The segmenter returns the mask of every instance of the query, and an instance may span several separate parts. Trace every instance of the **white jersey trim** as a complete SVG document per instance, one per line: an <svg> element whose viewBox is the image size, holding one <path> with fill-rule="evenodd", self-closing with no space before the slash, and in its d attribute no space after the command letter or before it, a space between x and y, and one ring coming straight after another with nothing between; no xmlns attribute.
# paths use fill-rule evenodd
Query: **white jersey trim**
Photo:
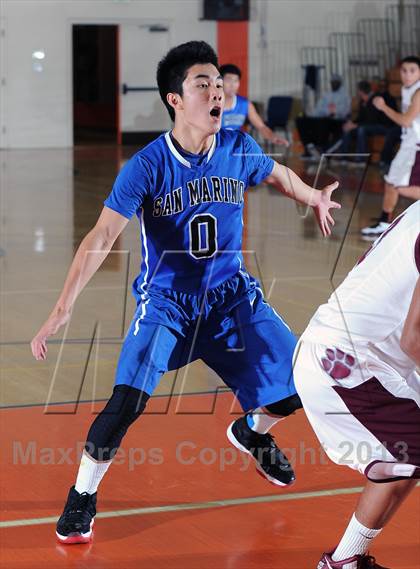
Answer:
<svg viewBox="0 0 420 569"><path fill-rule="evenodd" d="M147 292L145 288L148 283L149 265L149 258L147 236L145 228L144 219L144 209L142 209L140 221L141 227L142 241L145 252L144 262L146 267L146 270L144 278L140 288L142 292L141 297L141 313L139 317L136 321L135 326L134 335L137 335L139 328L139 324L144 318L146 314L146 308L151 298L147 298Z"/></svg>
<svg viewBox="0 0 420 569"><path fill-rule="evenodd" d="M165 135L165 139L168 145L169 149L176 159L185 166L189 168L191 168L191 163L187 160L178 152L171 139L170 135L170 131L167 131Z"/></svg>
<svg viewBox="0 0 420 569"><path fill-rule="evenodd" d="M191 163L179 153L172 141L170 135L170 131L165 133L165 139L168 145L170 151L176 159L186 167L191 168ZM216 147L216 135L213 135L213 140L209 150L207 154L207 158L206 162L208 163L213 155L215 151Z"/></svg>
<svg viewBox="0 0 420 569"><path fill-rule="evenodd" d="M209 162L215 151L216 147L216 135L213 135L213 141L211 146L208 152L207 157L207 163Z"/></svg>

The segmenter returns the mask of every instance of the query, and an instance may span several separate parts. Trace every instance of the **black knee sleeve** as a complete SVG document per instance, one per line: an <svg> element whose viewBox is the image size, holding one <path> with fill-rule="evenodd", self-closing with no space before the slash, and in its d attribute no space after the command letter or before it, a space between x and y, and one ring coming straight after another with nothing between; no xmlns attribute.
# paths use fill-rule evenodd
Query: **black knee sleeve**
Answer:
<svg viewBox="0 0 420 569"><path fill-rule="evenodd" d="M274 403L264 406L270 414L286 417L293 413L297 410L302 408L302 403L299 396L296 394Z"/></svg>
<svg viewBox="0 0 420 569"><path fill-rule="evenodd" d="M132 423L142 414L149 398L148 394L136 388L126 385L116 385L112 395L105 407L93 422L88 433L85 449L95 460L103 461L110 460L116 453L123 437Z"/></svg>

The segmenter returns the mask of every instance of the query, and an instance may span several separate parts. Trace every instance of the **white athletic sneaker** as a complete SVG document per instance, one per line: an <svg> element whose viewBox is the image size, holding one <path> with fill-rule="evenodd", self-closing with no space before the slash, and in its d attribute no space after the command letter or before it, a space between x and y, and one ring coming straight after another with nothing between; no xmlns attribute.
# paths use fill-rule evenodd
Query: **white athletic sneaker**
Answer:
<svg viewBox="0 0 420 569"><path fill-rule="evenodd" d="M361 234L367 236L379 236L383 233L390 227L391 223L380 221L373 225L365 228L361 229Z"/></svg>

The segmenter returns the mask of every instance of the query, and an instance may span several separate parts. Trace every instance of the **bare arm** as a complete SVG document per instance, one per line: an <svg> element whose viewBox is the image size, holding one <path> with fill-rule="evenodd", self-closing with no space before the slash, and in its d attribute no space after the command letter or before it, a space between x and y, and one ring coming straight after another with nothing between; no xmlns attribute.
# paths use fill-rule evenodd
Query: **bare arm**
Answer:
<svg viewBox="0 0 420 569"><path fill-rule="evenodd" d="M382 97L374 97L373 103L377 109L382 111L389 118L394 122L399 125L403 127L410 127L413 121L420 113L420 89L414 95L410 105L408 109L405 113L400 113L396 111L387 105Z"/></svg>
<svg viewBox="0 0 420 569"><path fill-rule="evenodd" d="M128 222L127 218L108 208L104 207L94 228L85 236L76 253L71 265L59 298L50 315L31 342L32 353L37 360L45 360L47 352L46 341L48 337L55 334L69 319L74 302L105 259L117 238Z"/></svg>
<svg viewBox="0 0 420 569"><path fill-rule="evenodd" d="M330 209L342 207L337 202L331 201L331 193L339 186L337 181L327 186L323 190L318 190L308 185L300 179L297 174L287 167L279 164L275 162L271 176L285 195L298 202L313 207L319 226L324 236L331 235L331 230L330 225L334 226L334 221L329 212Z"/></svg>
<svg viewBox="0 0 420 569"><path fill-rule="evenodd" d="M257 130L265 140L278 144L288 145L289 143L286 139L279 136L271 129L266 125L261 117L258 113L253 103L249 101L248 108L248 118L253 127L257 129Z"/></svg>
<svg viewBox="0 0 420 569"><path fill-rule="evenodd" d="M404 326L400 343L402 350L415 362L417 366L420 366L420 278L419 278L413 294L410 306Z"/></svg>

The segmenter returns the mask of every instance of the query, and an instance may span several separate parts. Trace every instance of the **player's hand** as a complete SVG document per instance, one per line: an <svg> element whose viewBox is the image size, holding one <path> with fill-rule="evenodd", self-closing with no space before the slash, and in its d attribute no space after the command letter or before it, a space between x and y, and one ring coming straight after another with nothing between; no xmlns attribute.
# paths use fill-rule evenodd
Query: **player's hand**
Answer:
<svg viewBox="0 0 420 569"><path fill-rule="evenodd" d="M332 193L339 185L338 180L322 189L319 193L319 199L317 204L313 207L315 215L323 236L329 236L331 233L331 227L335 224L334 220L329 212L330 209L337 209L342 208L340 204L331 200Z"/></svg>
<svg viewBox="0 0 420 569"><path fill-rule="evenodd" d="M286 146L287 148L289 146L289 142L287 139L280 136L274 133L272 137L271 136L271 141L273 144L282 145Z"/></svg>
<svg viewBox="0 0 420 569"><path fill-rule="evenodd" d="M57 333L60 328L67 323L70 317L70 311L66 312L61 311L60 313L54 312L52 313L40 329L31 342L31 347L32 353L36 360L45 360L47 356L47 347L46 342L49 337Z"/></svg>
<svg viewBox="0 0 420 569"><path fill-rule="evenodd" d="M375 96L372 102L373 104L378 110L383 111L386 105L384 98L380 96Z"/></svg>
<svg viewBox="0 0 420 569"><path fill-rule="evenodd" d="M328 106L328 114L331 115L335 115L336 113L336 105L333 103L329 103Z"/></svg>
<svg viewBox="0 0 420 569"><path fill-rule="evenodd" d="M344 132L348 132L354 130L356 127L357 129L357 124L350 120L345 122L342 128Z"/></svg>

